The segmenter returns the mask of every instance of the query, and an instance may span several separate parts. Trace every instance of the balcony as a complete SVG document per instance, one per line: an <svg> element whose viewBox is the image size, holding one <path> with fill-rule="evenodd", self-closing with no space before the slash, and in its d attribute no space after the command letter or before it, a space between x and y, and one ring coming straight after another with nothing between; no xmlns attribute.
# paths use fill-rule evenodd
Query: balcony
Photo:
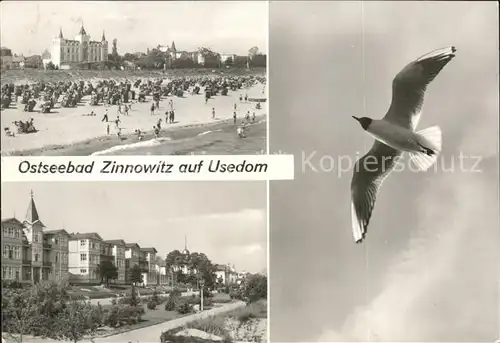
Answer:
<svg viewBox="0 0 500 343"><path fill-rule="evenodd" d="M48 243L49 242L44 242L43 245L43 249L52 249L52 244Z"/></svg>
<svg viewBox="0 0 500 343"><path fill-rule="evenodd" d="M23 258L22 261L22 265L31 265L31 260L27 259L28 258Z"/></svg>
<svg viewBox="0 0 500 343"><path fill-rule="evenodd" d="M48 261L43 261L43 267L47 267L51 268L52 266L52 262Z"/></svg>

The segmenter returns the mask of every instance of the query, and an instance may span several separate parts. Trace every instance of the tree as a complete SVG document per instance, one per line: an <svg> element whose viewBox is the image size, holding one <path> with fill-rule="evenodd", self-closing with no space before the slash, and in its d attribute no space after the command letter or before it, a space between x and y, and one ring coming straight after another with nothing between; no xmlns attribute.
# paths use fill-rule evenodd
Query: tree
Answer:
<svg viewBox="0 0 500 343"><path fill-rule="evenodd" d="M46 67L45 65L46 70L55 70L55 66L53 62L51 61L49 61L46 65Z"/></svg>
<svg viewBox="0 0 500 343"><path fill-rule="evenodd" d="M137 291L134 285L132 285L130 297L130 301L129 302L130 306L138 306L140 302L137 296Z"/></svg>
<svg viewBox="0 0 500 343"><path fill-rule="evenodd" d="M107 287L109 287L109 281L112 280L116 280L118 277L118 271L116 267L112 262L108 260L104 260L99 266L101 281L104 281Z"/></svg>
<svg viewBox="0 0 500 343"><path fill-rule="evenodd" d="M35 297L35 293L30 290L14 289L16 290L8 290L4 289L2 293L2 332L8 333L16 342L23 342L23 336L32 332L34 328L38 323L38 318L37 314L38 310L37 301Z"/></svg>
<svg viewBox="0 0 500 343"><path fill-rule="evenodd" d="M261 299L267 299L267 276L259 274L254 274L252 275L248 275L245 279L243 283L243 293L242 291L244 297L249 303L257 301Z"/></svg>
<svg viewBox="0 0 500 343"><path fill-rule="evenodd" d="M98 323L94 322L95 310L91 304L81 300L72 300L57 317L56 324L57 331L56 333L58 338L62 339L66 339L76 343L84 338L84 336L94 334L98 327Z"/></svg>
<svg viewBox="0 0 500 343"><path fill-rule="evenodd" d="M258 54L259 54L259 48L257 46L253 46L253 47L249 49L248 54L250 56L254 56Z"/></svg>
<svg viewBox="0 0 500 343"><path fill-rule="evenodd" d="M132 268L131 271L131 280L134 285L141 284L143 283L143 277L141 269L136 263Z"/></svg>
<svg viewBox="0 0 500 343"><path fill-rule="evenodd" d="M112 46L112 55L113 57L117 57L118 56L117 45L117 39L115 39L117 38L113 39Z"/></svg>

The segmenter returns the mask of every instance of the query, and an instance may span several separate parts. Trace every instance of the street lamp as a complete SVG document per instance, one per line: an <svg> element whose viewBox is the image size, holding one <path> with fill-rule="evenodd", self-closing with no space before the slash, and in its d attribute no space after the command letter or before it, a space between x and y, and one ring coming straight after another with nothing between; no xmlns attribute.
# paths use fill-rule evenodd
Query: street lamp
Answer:
<svg viewBox="0 0 500 343"><path fill-rule="evenodd" d="M203 291L204 281L205 280L201 279L199 281L201 296L200 294L201 302L200 307L200 311L203 311Z"/></svg>

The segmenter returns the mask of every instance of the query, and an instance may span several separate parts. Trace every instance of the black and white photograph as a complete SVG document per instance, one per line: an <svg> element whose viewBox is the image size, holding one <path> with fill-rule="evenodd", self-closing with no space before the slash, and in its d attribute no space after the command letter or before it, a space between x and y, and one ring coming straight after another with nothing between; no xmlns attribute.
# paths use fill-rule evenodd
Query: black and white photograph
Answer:
<svg viewBox="0 0 500 343"><path fill-rule="evenodd" d="M267 182L84 182L2 183L2 206L2 342L86 343L95 342L145 343L150 342L195 343L222 342L267 342Z"/></svg>
<svg viewBox="0 0 500 343"><path fill-rule="evenodd" d="M295 180L270 183L270 341L275 342L491 342L500 339L500 292L499 171L498 2L317 1L270 3L270 109L273 119L270 123L269 152L295 154Z"/></svg>
<svg viewBox="0 0 500 343"><path fill-rule="evenodd" d="M1 46L1 156L171 155L208 154L218 155L267 153L267 87L268 2L264 1L63 1L4 1L0 4Z"/></svg>

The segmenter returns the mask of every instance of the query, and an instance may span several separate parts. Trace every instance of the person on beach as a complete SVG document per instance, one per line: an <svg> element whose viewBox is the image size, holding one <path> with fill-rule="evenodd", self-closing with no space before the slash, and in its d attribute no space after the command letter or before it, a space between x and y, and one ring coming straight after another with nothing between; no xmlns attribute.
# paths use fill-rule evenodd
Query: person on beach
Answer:
<svg viewBox="0 0 500 343"><path fill-rule="evenodd" d="M256 116L255 112L253 112L252 117L252 122L255 122L256 118Z"/></svg>
<svg viewBox="0 0 500 343"><path fill-rule="evenodd" d="M239 137L240 138L245 138L244 131L243 127L239 126L237 129L237 134Z"/></svg>
<svg viewBox="0 0 500 343"><path fill-rule="evenodd" d="M237 109L237 105L235 102L234 106L234 110L236 113Z"/></svg>
<svg viewBox="0 0 500 343"><path fill-rule="evenodd" d="M117 129L119 128L119 124L121 123L120 117L118 115L115 121L115 125Z"/></svg>
<svg viewBox="0 0 500 343"><path fill-rule="evenodd" d="M105 125L107 126L106 129L107 135L111 134L110 133L110 125L109 124Z"/></svg>
<svg viewBox="0 0 500 343"><path fill-rule="evenodd" d="M153 102L150 109L151 113L151 115L154 115L155 113L154 114L155 110L155 105Z"/></svg>
<svg viewBox="0 0 500 343"><path fill-rule="evenodd" d="M118 126L117 131L117 135L121 140L121 134L122 128L119 128Z"/></svg>
<svg viewBox="0 0 500 343"><path fill-rule="evenodd" d="M169 115L170 123L174 123L175 117L175 112L172 110L171 110Z"/></svg>
<svg viewBox="0 0 500 343"><path fill-rule="evenodd" d="M248 94L245 94L245 102L249 101L248 100Z"/></svg>
<svg viewBox="0 0 500 343"><path fill-rule="evenodd" d="M117 114L122 114L121 105L119 102L117 110Z"/></svg>
<svg viewBox="0 0 500 343"><path fill-rule="evenodd" d="M247 123L250 119L250 113L248 110L245 116L245 121L247 121Z"/></svg>
<svg viewBox="0 0 500 343"><path fill-rule="evenodd" d="M139 141L142 141L143 137L144 137L142 131L140 129L136 129L135 132L137 135Z"/></svg>
<svg viewBox="0 0 500 343"><path fill-rule="evenodd" d="M240 94L239 99L240 103L241 102L243 101L243 97L242 94Z"/></svg>
<svg viewBox="0 0 500 343"><path fill-rule="evenodd" d="M106 107L104 115L102 119L102 122L108 122L108 110Z"/></svg>
<svg viewBox="0 0 500 343"><path fill-rule="evenodd" d="M216 120L215 119L215 108L212 108L212 119Z"/></svg>
<svg viewBox="0 0 500 343"><path fill-rule="evenodd" d="M158 127L154 126L153 128L154 130L155 138L158 138L159 137L160 129Z"/></svg>
<svg viewBox="0 0 500 343"><path fill-rule="evenodd" d="M159 118L157 122L157 126L160 130L161 128L162 118Z"/></svg>
<svg viewBox="0 0 500 343"><path fill-rule="evenodd" d="M233 116L233 123L236 124L237 120L237 116L236 111L234 111Z"/></svg>
<svg viewBox="0 0 500 343"><path fill-rule="evenodd" d="M174 106L173 101L171 98L169 101L169 110L172 111L174 110Z"/></svg>

